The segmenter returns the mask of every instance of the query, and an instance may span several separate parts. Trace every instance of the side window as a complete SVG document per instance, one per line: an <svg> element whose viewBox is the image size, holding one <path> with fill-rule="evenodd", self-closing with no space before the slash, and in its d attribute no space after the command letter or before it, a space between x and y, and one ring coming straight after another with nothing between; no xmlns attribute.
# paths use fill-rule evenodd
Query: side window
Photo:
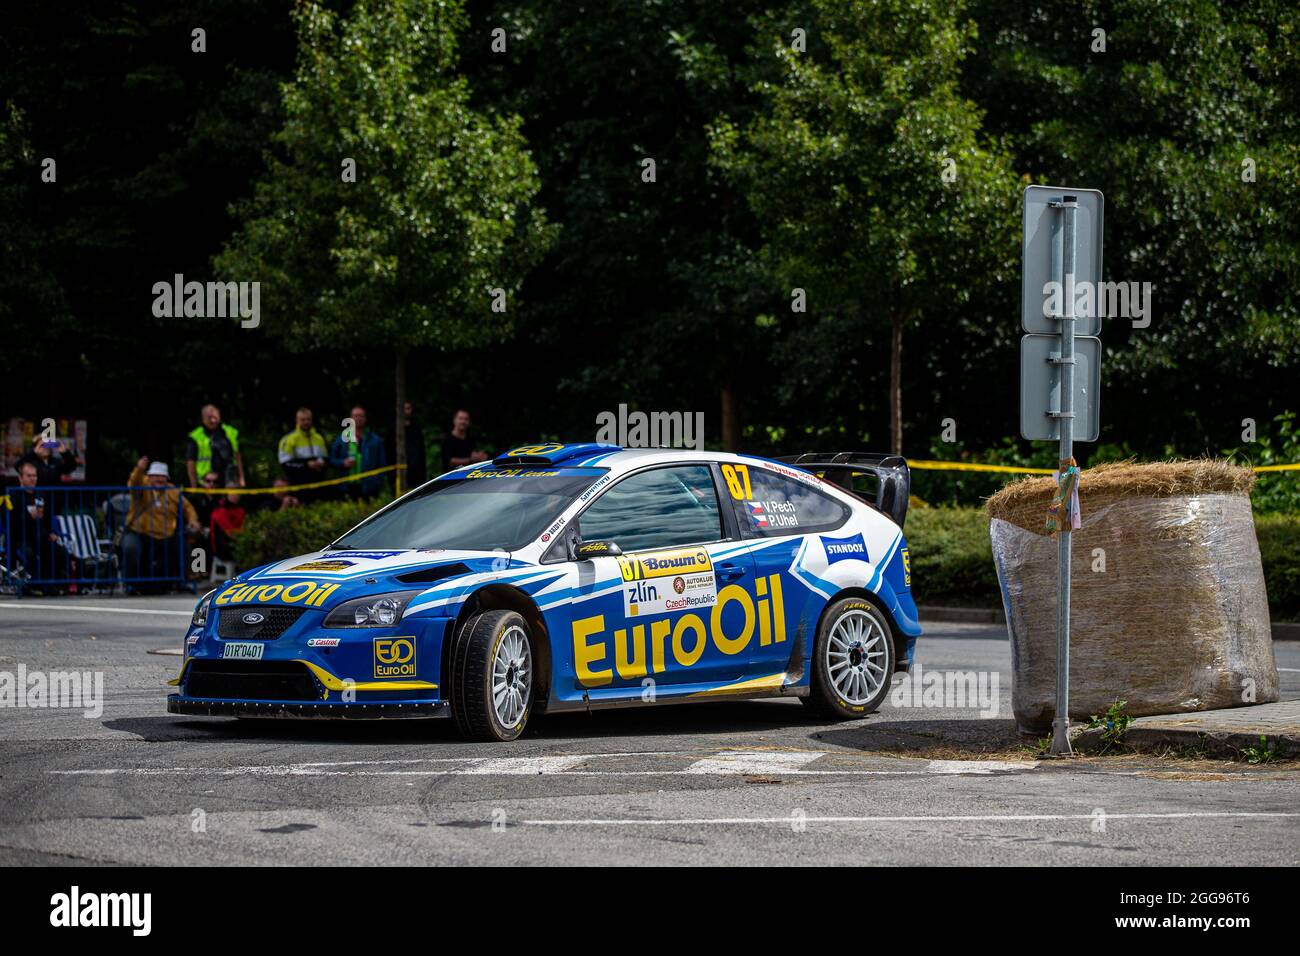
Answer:
<svg viewBox="0 0 1300 956"><path fill-rule="evenodd" d="M721 468L742 535L763 537L831 530L843 523L849 515L848 507L807 484L775 474L761 467L742 464L723 463Z"/></svg>
<svg viewBox="0 0 1300 956"><path fill-rule="evenodd" d="M614 541L624 552L639 551L711 542L722 538L721 514L710 468L706 464L659 468L633 475L616 483L580 515L579 524L584 541Z"/></svg>

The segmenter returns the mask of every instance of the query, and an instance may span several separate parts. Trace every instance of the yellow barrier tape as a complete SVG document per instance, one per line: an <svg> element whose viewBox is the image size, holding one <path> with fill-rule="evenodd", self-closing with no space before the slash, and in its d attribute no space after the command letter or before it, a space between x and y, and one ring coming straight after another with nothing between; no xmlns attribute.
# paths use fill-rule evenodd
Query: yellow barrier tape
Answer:
<svg viewBox="0 0 1300 956"><path fill-rule="evenodd" d="M1046 468L1025 468L950 461L916 460L909 459L908 464L913 469L1012 473L1025 474L1040 474L1051 475L1056 473L1056 469ZM1291 463L1278 465L1258 466L1250 469L1257 473L1300 470L1300 463Z"/></svg>
<svg viewBox="0 0 1300 956"><path fill-rule="evenodd" d="M406 465L390 465L347 476L295 485L265 488L240 488L236 487L211 489L185 487L180 490L188 494L224 495L228 494L241 495L253 494L284 493L328 487L406 468Z"/></svg>
<svg viewBox="0 0 1300 956"><path fill-rule="evenodd" d="M1300 463L1292 463L1290 464L1285 464L1254 467L1252 470L1257 473L1263 472L1284 471L1300 470Z"/></svg>
<svg viewBox="0 0 1300 956"><path fill-rule="evenodd" d="M945 470L1031 474L1054 474L1056 469L1046 468L1028 468L960 462L950 461L916 460L908 459L908 465L912 468L927 470Z"/></svg>

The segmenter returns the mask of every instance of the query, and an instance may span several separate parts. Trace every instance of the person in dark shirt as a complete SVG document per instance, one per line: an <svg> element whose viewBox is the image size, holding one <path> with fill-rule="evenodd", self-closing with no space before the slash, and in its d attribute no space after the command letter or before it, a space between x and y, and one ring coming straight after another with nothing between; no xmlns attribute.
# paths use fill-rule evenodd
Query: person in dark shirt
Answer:
<svg viewBox="0 0 1300 956"><path fill-rule="evenodd" d="M441 439L441 451L442 471L446 472L470 464L487 460L487 455L476 449L469 432L471 421L470 413L464 409L460 409L454 414L452 430Z"/></svg>
<svg viewBox="0 0 1300 956"><path fill-rule="evenodd" d="M404 405L405 450L407 467L403 483L404 488L411 489L423 484L427 479L427 469L425 443L422 428L413 421L413 404L408 400Z"/></svg>
<svg viewBox="0 0 1300 956"><path fill-rule="evenodd" d="M11 549L17 566L21 566L30 578L36 580L66 582L75 566L59 535L55 532L54 505L49 491L35 491L38 482L36 465L29 461L18 465L19 485L11 496L12 514L10 521Z"/></svg>
<svg viewBox="0 0 1300 956"><path fill-rule="evenodd" d="M72 455L64 442L60 440L50 441L40 437L32 448L19 459L18 466L29 462L36 467L37 473L36 485L43 487L63 485L63 476L71 473L78 467L78 460Z"/></svg>

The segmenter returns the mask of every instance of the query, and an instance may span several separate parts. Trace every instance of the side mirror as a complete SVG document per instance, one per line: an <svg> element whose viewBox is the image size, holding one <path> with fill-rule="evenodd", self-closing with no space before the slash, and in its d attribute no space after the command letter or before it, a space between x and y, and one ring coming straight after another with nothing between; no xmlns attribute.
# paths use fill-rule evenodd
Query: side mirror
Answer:
<svg viewBox="0 0 1300 956"><path fill-rule="evenodd" d="M613 541L591 541L587 542L578 542L573 549L573 560L587 560L599 557L617 556L622 554L621 548Z"/></svg>

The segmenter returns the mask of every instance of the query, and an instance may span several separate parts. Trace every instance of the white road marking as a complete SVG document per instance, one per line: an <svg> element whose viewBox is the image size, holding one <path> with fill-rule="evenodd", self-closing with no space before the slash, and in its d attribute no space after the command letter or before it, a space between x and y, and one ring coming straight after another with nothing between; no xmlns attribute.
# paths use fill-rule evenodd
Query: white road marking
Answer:
<svg viewBox="0 0 1300 956"><path fill-rule="evenodd" d="M812 751L722 751L715 755L697 761L685 770L685 774L764 774L797 771L805 765L826 756L826 752Z"/></svg>
<svg viewBox="0 0 1300 956"><path fill-rule="evenodd" d="M1296 673L1300 673L1300 668L1288 668L1280 667L1276 669L1280 672Z"/></svg>
<svg viewBox="0 0 1300 956"><path fill-rule="evenodd" d="M458 772L471 775L532 775L561 773L574 766L586 761L587 756L562 756L484 758L476 759L472 764Z"/></svg>
<svg viewBox="0 0 1300 956"><path fill-rule="evenodd" d="M696 751L579 754L523 757L455 757L313 762L276 765L245 765L230 767L119 767L49 770L48 774L64 776L239 776L404 777L470 775L555 775L605 777L648 777L718 775L837 776L907 776L960 773L959 761L932 761L923 769L896 769L814 768L807 765L833 753L822 751L731 751L702 756ZM654 769L603 769L583 767L589 762L615 758L652 757L696 758L686 767ZM1036 764L972 760L973 773L988 774L996 770L1031 770Z"/></svg>
<svg viewBox="0 0 1300 956"><path fill-rule="evenodd" d="M181 616L188 618L193 616L193 611L111 607L98 605L64 604L49 605L23 602L0 602L0 610L9 609L23 610L32 609L60 610L65 611L93 611L99 613L110 613L148 615Z"/></svg>
<svg viewBox="0 0 1300 956"><path fill-rule="evenodd" d="M574 826L681 826L777 824L783 825L819 823L894 823L984 822L1089 821L1098 818L1092 813L1078 814L957 815L915 816L806 816L794 814L777 817L684 818L647 818L550 820L542 819L527 819L520 821L522 825L559 827ZM1111 813L1104 814L1107 822L1118 820L1288 818L1300 817L1300 813L1290 812L1227 812Z"/></svg>

